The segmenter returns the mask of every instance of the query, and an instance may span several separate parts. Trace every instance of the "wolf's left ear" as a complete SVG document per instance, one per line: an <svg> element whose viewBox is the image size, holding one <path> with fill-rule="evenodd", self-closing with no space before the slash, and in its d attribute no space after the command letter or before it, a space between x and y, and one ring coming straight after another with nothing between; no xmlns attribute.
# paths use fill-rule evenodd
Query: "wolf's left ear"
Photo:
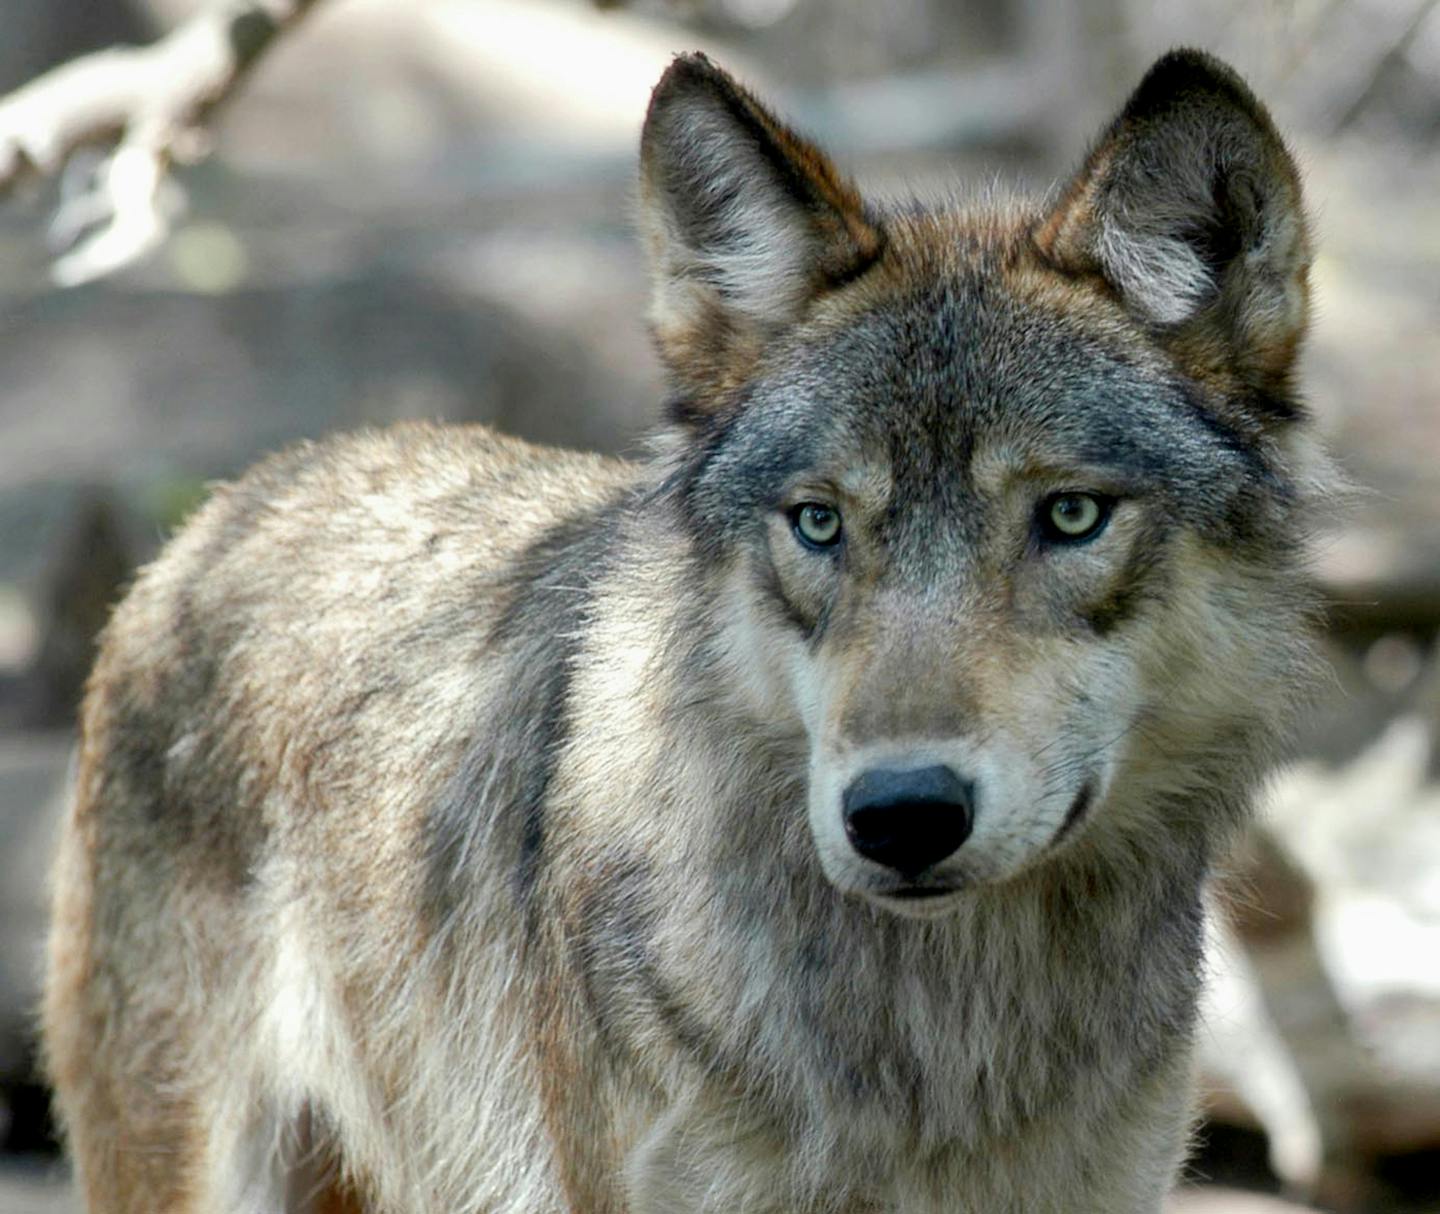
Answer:
<svg viewBox="0 0 1440 1214"><path fill-rule="evenodd" d="M777 330L797 320L815 297L858 274L879 255L883 239L856 190L817 148L782 124L754 98L701 54L677 57L655 88L645 122L641 147L642 220L653 263L652 323L662 356L681 390L701 393L743 373L744 362Z"/></svg>
<svg viewBox="0 0 1440 1214"><path fill-rule="evenodd" d="M1235 72L1206 53L1184 49L1164 56L1153 66L1050 213L1035 230L1035 242L1048 261L1067 272L1102 275L1132 314L1167 338L1193 360L1224 363L1256 389L1283 390L1305 325L1310 254L1297 170L1265 109Z"/></svg>

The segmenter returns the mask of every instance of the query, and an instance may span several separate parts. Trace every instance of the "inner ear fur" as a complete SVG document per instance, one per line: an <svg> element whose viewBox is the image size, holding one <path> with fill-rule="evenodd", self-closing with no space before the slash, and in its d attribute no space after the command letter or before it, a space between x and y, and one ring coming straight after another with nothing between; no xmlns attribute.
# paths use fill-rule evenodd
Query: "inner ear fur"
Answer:
<svg viewBox="0 0 1440 1214"><path fill-rule="evenodd" d="M855 188L817 147L784 125L740 85L701 54L677 57L655 88L644 125L641 146L641 221L652 259L654 282L650 320L659 350L679 390L698 408L697 398L742 378L754 355L776 331L796 321L817 296L858 275L880 255L884 236Z"/></svg>
<svg viewBox="0 0 1440 1214"><path fill-rule="evenodd" d="M1265 109L1232 68L1202 52L1183 49L1164 56L1151 69L1034 233L1035 244L1049 263L1067 273L1099 275L1110 285L1128 310L1201 371L1232 374L1260 392L1284 395L1306 321L1310 249L1297 169Z"/></svg>

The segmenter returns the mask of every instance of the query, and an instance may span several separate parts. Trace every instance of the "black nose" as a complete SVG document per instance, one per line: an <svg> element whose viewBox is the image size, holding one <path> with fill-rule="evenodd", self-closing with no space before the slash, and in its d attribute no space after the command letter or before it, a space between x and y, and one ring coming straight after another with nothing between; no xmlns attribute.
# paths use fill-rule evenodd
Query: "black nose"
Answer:
<svg viewBox="0 0 1440 1214"><path fill-rule="evenodd" d="M863 856L912 878L955 852L970 835L973 823L973 785L944 765L908 770L875 769L860 774L846 790L842 799L846 832L854 848Z"/></svg>

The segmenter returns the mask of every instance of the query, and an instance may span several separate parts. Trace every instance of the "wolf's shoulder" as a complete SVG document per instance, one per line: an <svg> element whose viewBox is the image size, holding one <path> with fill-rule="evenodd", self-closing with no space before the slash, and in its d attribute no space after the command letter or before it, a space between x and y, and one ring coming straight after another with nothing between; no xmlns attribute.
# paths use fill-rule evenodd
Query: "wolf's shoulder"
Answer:
<svg viewBox="0 0 1440 1214"><path fill-rule="evenodd" d="M405 424L299 443L265 458L234 480L220 484L140 575L107 629L106 648L150 656L166 651L274 658L284 640L304 637L304 649L334 662L421 635L484 633L525 555L548 535L607 508L635 482L638 466L599 455L548 448L500 435L480 425Z"/></svg>

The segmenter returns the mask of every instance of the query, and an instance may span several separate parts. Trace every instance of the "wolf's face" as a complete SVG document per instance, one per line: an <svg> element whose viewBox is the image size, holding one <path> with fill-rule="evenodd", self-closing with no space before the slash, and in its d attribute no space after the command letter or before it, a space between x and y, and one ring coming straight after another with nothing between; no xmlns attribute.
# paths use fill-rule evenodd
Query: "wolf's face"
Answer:
<svg viewBox="0 0 1440 1214"><path fill-rule="evenodd" d="M660 272L655 329L676 383L682 499L697 544L728 579L733 607L721 644L759 715L803 730L810 752L809 819L822 865L833 884L909 914L943 914L973 883L1003 880L1069 846L1138 846L1145 826L1176 794L1175 771L1208 780L1207 757L1253 753L1293 673L1295 460L1289 370L1304 317L1305 237L1293 170L1263 111L1227 68L1184 54L1157 65L1053 212L883 214L867 207L825 161L703 60L680 60L657 90L645 137L648 218Z"/></svg>

